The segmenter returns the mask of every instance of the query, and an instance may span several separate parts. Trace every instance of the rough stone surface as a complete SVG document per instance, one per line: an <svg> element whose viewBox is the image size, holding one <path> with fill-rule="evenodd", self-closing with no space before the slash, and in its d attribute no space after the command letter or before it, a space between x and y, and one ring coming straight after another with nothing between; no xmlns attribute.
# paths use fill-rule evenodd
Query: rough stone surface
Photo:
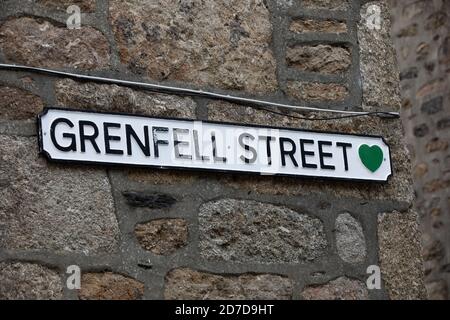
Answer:
<svg viewBox="0 0 450 320"><path fill-rule="evenodd" d="M447 36L442 44L440 45L438 54L439 56L439 63L442 65L448 67L446 68L450 67L450 37L448 36Z"/></svg>
<svg viewBox="0 0 450 320"><path fill-rule="evenodd" d="M158 255L165 255L170 254L183 247L186 246L188 239L188 229L186 221L183 219L158 219L146 223L140 224L136 226L135 233L140 245L146 250Z"/></svg>
<svg viewBox="0 0 450 320"><path fill-rule="evenodd" d="M48 21L26 17L8 19L0 28L0 49L8 60L17 63L33 66L56 68L97 69L106 68L109 64L110 51L108 42L105 36L97 30L88 26L83 26L82 28L70 30L63 26L59 27Z"/></svg>
<svg viewBox="0 0 450 320"><path fill-rule="evenodd" d="M127 177L132 181L144 184L145 185L188 185L193 183L203 174L199 173L174 170L169 170L151 171L144 169L140 169L131 169L127 171Z"/></svg>
<svg viewBox="0 0 450 320"><path fill-rule="evenodd" d="M269 12L262 0L249 1L231 0L182 1L172 0L114 0L110 2L111 21L120 52L120 58L133 72L147 74L154 79L160 80L169 79L226 89L245 90L249 92L266 92L274 91L277 84L275 72L276 66L270 47L272 27L271 29Z"/></svg>
<svg viewBox="0 0 450 320"><path fill-rule="evenodd" d="M307 8L316 9L320 9L343 10L347 9L349 5L349 1L347 0L305 0L301 3Z"/></svg>
<svg viewBox="0 0 450 320"><path fill-rule="evenodd" d="M436 126L438 130L442 130L450 128L450 117L449 117L442 119L437 122Z"/></svg>
<svg viewBox="0 0 450 320"><path fill-rule="evenodd" d="M41 98L31 93L21 89L12 87L2 86L0 89L0 120L34 120L37 114L42 111L44 104Z"/></svg>
<svg viewBox="0 0 450 320"><path fill-rule="evenodd" d="M380 215L378 219L378 233L380 266L385 286L388 293L391 299L422 299L426 298L423 270L423 260L421 254L421 234L418 228L417 215L414 211L402 213L395 211Z"/></svg>
<svg viewBox="0 0 450 320"><path fill-rule="evenodd" d="M254 108L231 104L227 102L215 101L208 105L208 120L235 122L246 124L273 125L286 128L299 128L313 130L375 135L383 136L391 149L392 164L395 169L395 173L386 184L366 184L328 181L324 183L304 180L299 184L298 179L286 177L254 176L227 176L222 178L225 183L237 189L258 193L284 195L294 195L316 193L323 193L338 197L362 198L367 200L382 199L388 199L413 203L413 194L411 174L411 165L409 159L409 154L402 139L399 139L399 133L403 132L401 122L397 120L388 121L375 118L366 118L344 119L332 121L312 121L302 120L280 115L276 115ZM309 114L305 115L313 118L318 117L329 117L329 114ZM297 112L286 113L288 114L306 116Z"/></svg>
<svg viewBox="0 0 450 320"><path fill-rule="evenodd" d="M423 124L418 125L414 127L413 132L414 136L420 138L425 137L429 132L430 131L428 126L427 125L423 123Z"/></svg>
<svg viewBox="0 0 450 320"><path fill-rule="evenodd" d="M426 149L428 153L432 153L438 151L445 151L448 149L449 143L446 141L442 140L438 138L434 138L431 140L426 145Z"/></svg>
<svg viewBox="0 0 450 320"><path fill-rule="evenodd" d="M256 300L286 300L291 299L292 295L293 285L292 281L285 277L268 274L245 274L233 276L229 276L217 275L184 268L173 270L167 274L165 288L164 297L169 300L182 299L207 300L205 299L218 300L232 299L239 300L253 299Z"/></svg>
<svg viewBox="0 0 450 320"><path fill-rule="evenodd" d="M62 281L58 273L43 266L29 263L0 263L0 300L53 300L62 298Z"/></svg>
<svg viewBox="0 0 450 320"><path fill-rule="evenodd" d="M448 20L448 13L446 12L442 12L438 11L433 13L426 18L426 22L425 27L426 30L436 31L439 28L445 25Z"/></svg>
<svg viewBox="0 0 450 320"><path fill-rule="evenodd" d="M429 3L429 1L425 0L413 0L408 2L404 1L405 5L403 9L403 15L409 19L417 18L424 12L427 7Z"/></svg>
<svg viewBox="0 0 450 320"><path fill-rule="evenodd" d="M327 245L322 222L318 219L294 211L285 207L252 201L242 200L225 199L204 204L200 209L199 215L200 233L200 247L201 255L207 259L243 262L278 263L296 263L304 261L312 261L324 254Z"/></svg>
<svg viewBox="0 0 450 320"><path fill-rule="evenodd" d="M414 172L413 170L414 176L415 178L419 178L423 176L427 173L429 169L428 170L428 165L425 163L420 163L414 167Z"/></svg>
<svg viewBox="0 0 450 320"><path fill-rule="evenodd" d="M69 79L65 79L56 82L56 95L57 101L60 106L94 111L117 112L121 112L153 116L157 116L181 118L195 118L195 102L190 98L142 91L138 91L128 88L115 85L103 85L91 83L79 83Z"/></svg>
<svg viewBox="0 0 450 320"><path fill-rule="evenodd" d="M417 67L412 67L405 70L400 73L400 80L411 79L417 78L418 74L418 70Z"/></svg>
<svg viewBox="0 0 450 320"><path fill-rule="evenodd" d="M95 5L95 0L36 0L36 2L43 5L53 9L60 10L64 11L65 12L68 7L72 5L76 5L80 7L82 13L85 12L91 12L95 11L96 3Z"/></svg>
<svg viewBox="0 0 450 320"><path fill-rule="evenodd" d="M0 199L0 248L9 249L47 250L57 252L73 252L89 254L111 253L117 249L119 231L114 211L114 206L109 181L104 171L86 167L62 166L48 163L45 159L38 157L37 143L36 138L17 137L0 135L0 190L2 195Z"/></svg>
<svg viewBox="0 0 450 320"><path fill-rule="evenodd" d="M240 106L207 98L157 94L149 91L4 70L0 88L22 88L39 96L46 105L97 111L134 113L151 116L206 119L241 123L382 136L390 146L394 175L384 184L221 173L122 167L106 168L72 164L56 165L37 157L36 139L23 136L36 135L34 123L0 118L0 252L0 262L25 261L56 268L62 279L66 262L74 261L82 266L84 292L63 290L65 298L103 299L220 298L289 298L345 299L388 298L393 292L411 296L418 292L419 263L404 263L406 254L394 245L417 253L419 247L405 246L395 237L407 238L415 234L400 227L382 238L384 252L378 251L377 215L383 211L404 210L414 201L409 159L400 120L369 117L331 121L313 121L294 119L290 115L310 118L329 117L328 113L278 110L281 116L255 106ZM15 63L36 61L60 69L84 68L83 73L112 77L125 73L125 78L207 90L256 97L281 102L287 99L293 104L313 106L393 110L397 105L386 105L385 101L396 101L395 92L395 70L391 63L388 43L380 45L377 41L388 41L385 28L389 18L383 10L382 30L367 30L362 18L359 33L364 32L365 47L360 47L356 25L361 17L360 7L369 1L319 0L98 0L74 0L70 4L93 5L92 9L82 8L82 29L76 32L65 27L65 0L28 0L24 5L8 0L0 16L0 60ZM424 149L416 152L431 157L414 164L414 172L425 180L417 192L431 197L450 186L450 174L433 175L437 166L450 168L446 135L450 122L445 112L448 100L446 78L449 62L449 38L443 31L449 25L447 11L439 9L427 10L443 0L427 5L413 5L402 11L416 19L394 33L396 40L416 39L426 29L429 37L419 39L406 51L408 65L401 68L404 88L411 94L401 102L419 120L407 133L417 133ZM434 297L447 295L444 274L450 270L445 237L426 246L428 288ZM440 196L437 201L424 202L422 214L430 216L430 228L441 231L446 225L446 197ZM365 287L365 263L387 264L382 290L367 291ZM350 60L358 59L361 53L366 72L377 72L368 88L361 88L368 80L359 71L360 61L351 67ZM33 111L17 109L11 117L34 118ZM363 92L381 106L368 104L368 97L360 104ZM396 0L400 8L418 0ZM29 20L44 30L27 30ZM102 32L88 34L88 46L82 36L94 29ZM107 56L94 57L104 48ZM391 248L385 243L393 237Z"/></svg>
<svg viewBox="0 0 450 320"><path fill-rule="evenodd" d="M423 192L426 194L431 194L444 190L449 187L450 187L450 179L447 174L447 178L446 180L444 175L444 180L438 179L434 179L429 181L424 184L423 188Z"/></svg>
<svg viewBox="0 0 450 320"><path fill-rule="evenodd" d="M418 31L418 25L415 23L406 27L399 31L396 35L396 37L400 38L407 37L411 37L417 35Z"/></svg>
<svg viewBox="0 0 450 320"><path fill-rule="evenodd" d="M345 213L339 215L336 220L335 228L336 242L338 253L341 258L346 262L351 263L356 263L364 261L366 254L366 246L365 239L362 227L360 223L353 217L349 213Z"/></svg>
<svg viewBox="0 0 450 320"><path fill-rule="evenodd" d="M348 97L348 90L345 86L337 84L331 83L310 83L304 82L290 81L287 85L287 94L292 97L299 100L310 101L341 101Z"/></svg>
<svg viewBox="0 0 450 320"><path fill-rule="evenodd" d="M301 33L319 32L322 33L347 33L347 26L345 22L330 20L317 20L307 19L305 20L295 20L291 23L290 28L290 32Z"/></svg>
<svg viewBox="0 0 450 320"><path fill-rule="evenodd" d="M430 235L425 235L424 238L423 255L426 260L431 260L435 259L437 260L441 260L444 258L445 254L445 250L443 245L441 241L437 240L432 240L432 238L428 236ZM440 199L438 198L433 198L436 199Z"/></svg>
<svg viewBox="0 0 450 320"><path fill-rule="evenodd" d="M348 277L340 277L326 284L322 285L318 285L306 287L305 290L301 293L301 297L306 300L368 300L368 291L366 285L360 281L347 278Z"/></svg>
<svg viewBox="0 0 450 320"><path fill-rule="evenodd" d="M363 90L363 100L367 110L398 110L401 105L399 79L396 56L392 41L390 34L390 12L386 0L370 2L361 7L361 19L358 25L358 37L360 45L360 62ZM367 9L370 5L378 5L381 9L381 30L371 30L366 22L370 13Z"/></svg>
<svg viewBox="0 0 450 320"><path fill-rule="evenodd" d="M428 294L428 298L431 300L447 300L448 294L448 289L447 284L445 280L439 280L435 281L427 282L426 286Z"/></svg>
<svg viewBox="0 0 450 320"><path fill-rule="evenodd" d="M104 273L87 273L82 275L81 282L81 288L78 295L80 300L134 300L141 299L143 295L145 286L140 282L132 278L109 272Z"/></svg>
<svg viewBox="0 0 450 320"><path fill-rule="evenodd" d="M391 1L391 15L395 17L392 26L392 33L397 34L415 24L417 30L408 37L395 37L394 40L400 69L405 74L411 73L411 77L403 77L401 83L403 100L406 107L402 108L401 113L407 143L411 152L414 171L415 208L419 214L425 254L425 280L430 298L450 299L450 292L442 289L450 286L450 273L445 271L450 258L450 216L449 185L450 159L448 146L450 141L450 81L448 60L444 57L449 57L450 49L448 38L450 31L450 1L405 0L401 1ZM437 243L440 248L439 255L430 254L428 246L435 247ZM409 73L413 65L415 70Z"/></svg>
<svg viewBox="0 0 450 320"><path fill-rule="evenodd" d="M439 77L439 78L427 81L427 82L419 87L416 92L413 93L413 98L417 98L417 99L429 97L429 96L437 94L440 92L446 92L448 85L446 82L444 77ZM407 92L402 92L405 93L409 93Z"/></svg>
<svg viewBox="0 0 450 320"><path fill-rule="evenodd" d="M335 74L342 73L348 70L351 64L351 55L349 49L341 46L324 45L306 46L303 45L287 48L287 62L288 66L293 67L299 70L307 72L316 72L326 74Z"/></svg>

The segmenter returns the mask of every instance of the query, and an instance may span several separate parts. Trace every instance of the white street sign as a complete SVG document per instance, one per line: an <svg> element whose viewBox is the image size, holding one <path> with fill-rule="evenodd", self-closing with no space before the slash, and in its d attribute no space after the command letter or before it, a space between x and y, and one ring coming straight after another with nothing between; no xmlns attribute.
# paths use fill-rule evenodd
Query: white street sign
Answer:
<svg viewBox="0 0 450 320"><path fill-rule="evenodd" d="M381 137L258 126L187 120L155 118L124 114L113 114L49 108L39 118L40 151L51 160L58 161L139 166L158 168L171 168L237 172L267 175L281 175L356 180L386 181L392 173L390 153L389 147Z"/></svg>

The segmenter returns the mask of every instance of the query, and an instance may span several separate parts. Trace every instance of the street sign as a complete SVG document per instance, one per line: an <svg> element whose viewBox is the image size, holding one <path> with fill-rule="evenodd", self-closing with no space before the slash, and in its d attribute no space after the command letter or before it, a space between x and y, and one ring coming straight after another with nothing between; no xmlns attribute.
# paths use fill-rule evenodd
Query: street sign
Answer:
<svg viewBox="0 0 450 320"><path fill-rule="evenodd" d="M126 114L103 113L64 109L48 108L39 117L39 139L41 152L51 161L139 166L152 168L187 169L269 175L276 175L386 182L392 173L390 150L382 137L329 132L323 132L263 126L149 117Z"/></svg>

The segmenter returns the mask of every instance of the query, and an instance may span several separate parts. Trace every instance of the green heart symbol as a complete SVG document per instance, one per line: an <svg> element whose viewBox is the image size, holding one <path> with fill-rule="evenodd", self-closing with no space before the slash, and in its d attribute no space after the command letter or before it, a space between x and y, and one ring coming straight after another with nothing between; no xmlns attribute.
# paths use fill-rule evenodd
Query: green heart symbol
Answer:
<svg viewBox="0 0 450 320"><path fill-rule="evenodd" d="M359 156L361 160L365 167L369 169L372 173L379 169L383 161L383 153L382 149L378 146L376 145L369 147L370 146L364 144L360 146L359 151Z"/></svg>

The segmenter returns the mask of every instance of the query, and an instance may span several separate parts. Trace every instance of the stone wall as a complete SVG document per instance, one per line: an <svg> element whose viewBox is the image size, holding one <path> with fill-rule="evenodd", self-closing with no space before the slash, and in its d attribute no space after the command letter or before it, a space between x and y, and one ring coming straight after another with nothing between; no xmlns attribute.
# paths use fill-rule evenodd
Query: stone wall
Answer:
<svg viewBox="0 0 450 320"><path fill-rule="evenodd" d="M414 189L417 196L416 207L420 217L420 223L424 238L424 251L426 284L430 298L439 299L449 299L450 277L450 174L450 155L449 151L450 129L450 1L445 0L433 1L403 1L393 1L392 12L394 19L392 34L395 42L400 67L403 102L402 115L409 147L413 156Z"/></svg>
<svg viewBox="0 0 450 320"><path fill-rule="evenodd" d="M290 116L300 114L279 109L280 116L254 107L203 98L153 93L119 86L77 81L40 74L1 70L0 76L0 298L99 299L259 298L282 299L419 299L425 298L416 211L412 210L413 196L409 157L403 138L402 124L398 119L360 118L326 121L301 120ZM124 79L172 84L276 101L317 107L365 111L395 111L400 109L399 83L395 55L390 36L389 9L384 1L316 0L140 0L16 1L2 0L0 14L0 61L52 68ZM170 117L272 125L287 127L382 135L391 147L394 174L387 184L323 181L267 176L249 176L93 166L50 164L38 154L35 118L45 105ZM65 7L74 2L82 8L81 30L67 30ZM66 267L77 264L82 270L81 291L66 288ZM371 30L366 22L368 6L378 4L384 19L380 30ZM382 289L367 290L368 265L380 265L382 272ZM303 115L312 118L330 116L324 112Z"/></svg>

